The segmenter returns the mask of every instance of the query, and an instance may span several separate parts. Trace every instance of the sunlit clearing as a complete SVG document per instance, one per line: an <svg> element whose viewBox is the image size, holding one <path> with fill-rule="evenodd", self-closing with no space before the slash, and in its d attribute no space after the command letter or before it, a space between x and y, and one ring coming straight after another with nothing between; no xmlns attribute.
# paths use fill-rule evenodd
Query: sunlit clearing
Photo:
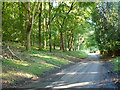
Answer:
<svg viewBox="0 0 120 90"><path fill-rule="evenodd" d="M15 72L9 71L8 73L4 73L3 72L2 77L6 78L9 77L11 78L15 76L20 77L27 78L31 78L31 77L35 78L39 78L37 76L32 74L21 72Z"/></svg>
<svg viewBox="0 0 120 90"><path fill-rule="evenodd" d="M43 55L37 54L29 54L32 56L36 56L41 57Z"/></svg>
<svg viewBox="0 0 120 90"><path fill-rule="evenodd" d="M50 66L60 68L60 67L55 65L43 62L39 62L42 64L47 65L45 66Z"/></svg>
<svg viewBox="0 0 120 90"><path fill-rule="evenodd" d="M29 64L25 61L21 60L17 60L11 59L12 62L19 65L28 66Z"/></svg>
<svg viewBox="0 0 120 90"><path fill-rule="evenodd" d="M36 56L40 57L49 58L58 59L55 57L45 56L38 54L31 54L31 56Z"/></svg>
<svg viewBox="0 0 120 90"><path fill-rule="evenodd" d="M36 56L47 59L48 58L49 59L62 60L64 59L65 63L67 61L68 62L72 62L68 60L67 60L63 58L63 59L51 56L45 56L38 54L31 54L31 56Z"/></svg>
<svg viewBox="0 0 120 90"><path fill-rule="evenodd" d="M73 56L68 55L66 55L67 57L76 58L78 58Z"/></svg>
<svg viewBox="0 0 120 90"><path fill-rule="evenodd" d="M38 54L31 54L31 56L36 56L40 57L49 58L58 59L55 57L45 56Z"/></svg>

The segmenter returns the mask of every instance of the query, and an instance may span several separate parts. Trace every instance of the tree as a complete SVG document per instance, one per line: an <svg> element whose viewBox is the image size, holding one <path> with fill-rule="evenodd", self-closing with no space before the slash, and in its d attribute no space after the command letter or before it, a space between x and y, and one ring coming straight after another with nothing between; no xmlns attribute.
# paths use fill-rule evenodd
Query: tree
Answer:
<svg viewBox="0 0 120 90"><path fill-rule="evenodd" d="M42 50L42 46L41 37L41 28L42 30L41 25L41 20L42 8L42 3L41 1L40 7L39 11L40 9L39 16L39 50Z"/></svg>
<svg viewBox="0 0 120 90"><path fill-rule="evenodd" d="M51 32L51 2L49 2L49 41L50 53L52 50L52 45Z"/></svg>
<svg viewBox="0 0 120 90"><path fill-rule="evenodd" d="M26 50L29 50L30 48L30 37L33 24L35 19L37 18L38 14L36 14L38 9L39 9L40 3L34 3L32 8L31 11L33 12L30 12L30 5L31 7L30 2L28 2L27 11L27 27L26 40ZM37 11L36 9L37 7Z"/></svg>
<svg viewBox="0 0 120 90"><path fill-rule="evenodd" d="M4 19L3 20L4 8L4 1L2 4L0 1L0 11L2 11L2 15L0 15L0 20L2 20L2 22L0 22L0 54L2 54L2 36L3 24L2 23Z"/></svg>
<svg viewBox="0 0 120 90"><path fill-rule="evenodd" d="M119 50L118 52L119 48L118 43L119 43L118 32L119 31L118 28L118 3L112 2L106 2L102 3L98 3L97 7L94 12L93 15L94 15L93 18L93 22L96 23L95 34L96 40L98 44L98 46L102 54L107 54L115 56L117 53L118 55Z"/></svg>

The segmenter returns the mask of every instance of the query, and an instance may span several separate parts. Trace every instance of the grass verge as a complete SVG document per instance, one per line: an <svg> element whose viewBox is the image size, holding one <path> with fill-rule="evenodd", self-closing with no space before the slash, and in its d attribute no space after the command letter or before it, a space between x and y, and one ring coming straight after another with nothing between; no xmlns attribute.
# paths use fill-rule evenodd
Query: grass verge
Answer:
<svg viewBox="0 0 120 90"><path fill-rule="evenodd" d="M14 84L14 87L18 86L17 85L16 81L17 82L19 82L21 80L25 80L25 81L29 80L33 79L31 80L35 80L41 77L39 76L45 73L43 72L46 72L54 69L55 68L60 68L65 65L76 62L76 61L79 62L81 58L83 58L87 57L87 54L85 52L81 51L75 51L67 52L69 51L63 52L62 52L58 50L56 50L51 53L50 52L46 50L42 51L39 51L35 48L37 47L31 47L35 49L33 49L27 52L28 53L24 52L17 51L17 49L20 50L24 48L25 47L21 48L22 46L19 45L14 45L15 50L14 52L21 58L21 60L17 60L8 58L5 59L5 58L1 61L3 61L2 64L3 70L2 75L3 83L3 87L8 87L13 84ZM16 49L15 46L17 47Z"/></svg>
<svg viewBox="0 0 120 90"><path fill-rule="evenodd" d="M112 62L114 66L114 70L116 71L120 71L120 57L118 57L114 59L113 58Z"/></svg>

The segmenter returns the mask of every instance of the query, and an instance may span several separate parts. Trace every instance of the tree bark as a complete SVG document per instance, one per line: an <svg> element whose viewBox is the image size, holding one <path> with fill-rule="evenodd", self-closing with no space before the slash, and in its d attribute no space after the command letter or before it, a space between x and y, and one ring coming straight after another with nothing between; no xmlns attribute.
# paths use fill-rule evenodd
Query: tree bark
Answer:
<svg viewBox="0 0 120 90"><path fill-rule="evenodd" d="M24 36L23 27L23 19L22 15L23 11L21 10L22 6L21 7L21 2L19 2L19 12L20 22L19 20L20 25L19 23L20 26L19 27L21 32L20 36L21 34L20 39L21 37L20 41L22 46L25 44L23 44L24 40Z"/></svg>
<svg viewBox="0 0 120 90"><path fill-rule="evenodd" d="M29 50L30 48L30 41L31 29L30 16L30 2L28 2L28 10L27 21L27 25L28 23L27 27L26 40L26 50Z"/></svg>
<svg viewBox="0 0 120 90"><path fill-rule="evenodd" d="M72 42L71 41L73 40L70 40L69 43L69 51L71 51L72 45L71 47Z"/></svg>
<svg viewBox="0 0 120 90"><path fill-rule="evenodd" d="M73 43L73 36L74 34L72 32L72 37L71 44L71 48L72 48L74 44Z"/></svg>
<svg viewBox="0 0 120 90"><path fill-rule="evenodd" d="M45 45L45 41L44 43L45 39L45 34L44 23L45 19L44 17L43 24L43 45L42 47L43 49Z"/></svg>
<svg viewBox="0 0 120 90"><path fill-rule="evenodd" d="M69 51L71 51L73 40L73 34L71 30L72 36L70 37L72 37L69 43L70 43L69 47Z"/></svg>
<svg viewBox="0 0 120 90"><path fill-rule="evenodd" d="M51 32L51 2L49 2L49 41L50 53L52 50L52 45Z"/></svg>
<svg viewBox="0 0 120 90"><path fill-rule="evenodd" d="M31 26L28 26L27 29L27 35L26 46L26 50L30 50L30 45L31 47L30 43L30 39L31 31Z"/></svg>
<svg viewBox="0 0 120 90"><path fill-rule="evenodd" d="M67 51L67 33L65 31L65 51Z"/></svg>
<svg viewBox="0 0 120 90"><path fill-rule="evenodd" d="M62 43L60 41L60 50L62 50Z"/></svg>
<svg viewBox="0 0 120 90"><path fill-rule="evenodd" d="M42 8L42 2L41 2L39 10L40 10L39 17L39 50L42 50L42 46L41 37L41 28L42 30L41 25L41 20Z"/></svg>
<svg viewBox="0 0 120 90"><path fill-rule="evenodd" d="M46 36L47 30L47 15L45 11L46 9L46 2L44 2L44 47L46 48L47 47L46 43L47 45L47 38L46 40L47 34Z"/></svg>
<svg viewBox="0 0 120 90"><path fill-rule="evenodd" d="M60 34L62 46L63 53L64 51L64 46L63 37L63 33L64 32L60 31Z"/></svg>
<svg viewBox="0 0 120 90"><path fill-rule="evenodd" d="M41 3L34 3L31 14L30 11L30 2L28 0L27 4L28 3L27 9L25 6L25 8L27 11L27 26L26 39L26 50L29 50L30 48L30 39L31 31L34 21L38 16L40 14L35 14L36 12L36 8L38 7L37 11L39 8L39 4ZM24 4L23 3L23 5L24 5Z"/></svg>
<svg viewBox="0 0 120 90"><path fill-rule="evenodd" d="M61 30L60 32L61 40L63 52L65 51L64 48L63 36L63 32ZM73 7L74 2L73 1L69 10L66 14L69 14ZM61 29L62 29L65 22L66 17L64 17L63 20L61 27Z"/></svg>
<svg viewBox="0 0 120 90"><path fill-rule="evenodd" d="M70 45L70 39L68 39L68 49Z"/></svg>
<svg viewBox="0 0 120 90"><path fill-rule="evenodd" d="M46 2L44 2L44 17L43 26L44 24L43 29L43 38L44 36L43 45L43 49L45 47L46 49L46 17L47 17L45 12L46 8Z"/></svg>
<svg viewBox="0 0 120 90"><path fill-rule="evenodd" d="M1 1L0 6L0 13L2 13L2 15L0 15L0 20L2 20L2 22L0 22L0 56L2 53L2 34L3 28L4 16L3 18L4 14L4 10L5 4L4 2L2 3Z"/></svg>
<svg viewBox="0 0 120 90"><path fill-rule="evenodd" d="M2 7L2 27L3 29L4 21L4 14L5 2L3 2Z"/></svg>
<svg viewBox="0 0 120 90"><path fill-rule="evenodd" d="M55 41L56 37L54 35L54 51L55 49Z"/></svg>

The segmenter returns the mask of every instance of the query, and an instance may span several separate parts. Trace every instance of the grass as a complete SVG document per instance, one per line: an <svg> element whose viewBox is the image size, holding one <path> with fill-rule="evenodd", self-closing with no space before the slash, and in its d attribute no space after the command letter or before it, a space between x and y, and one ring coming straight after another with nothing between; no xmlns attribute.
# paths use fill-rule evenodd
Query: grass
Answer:
<svg viewBox="0 0 120 90"><path fill-rule="evenodd" d="M88 56L88 54L83 51L72 51L70 52L68 51L64 53L68 54L67 55L76 57L80 58L84 58Z"/></svg>
<svg viewBox="0 0 120 90"><path fill-rule="evenodd" d="M116 71L120 71L120 57L118 57L112 60L112 61L114 65L114 70Z"/></svg>
<svg viewBox="0 0 120 90"><path fill-rule="evenodd" d="M38 77L44 73L44 72L49 71L55 68L59 68L64 65L66 65L72 63L73 63L75 58L83 58L87 57L87 54L85 52L81 51L73 51L69 52L69 51L64 52L57 50L56 50L51 53L47 50L42 51L38 51L38 49L35 45L35 47L32 46L32 50L28 51L27 53L25 52L20 52L16 54L22 59L20 60L10 59L8 58L3 60L2 67L3 67L3 71L2 76L3 80L6 80L10 82L8 83L13 83L18 80L31 79L29 78L35 79L40 78ZM23 47L19 45L21 44L15 45L15 43L13 49L15 46L19 48ZM13 44L8 44L11 45ZM15 51L17 51L16 49Z"/></svg>

